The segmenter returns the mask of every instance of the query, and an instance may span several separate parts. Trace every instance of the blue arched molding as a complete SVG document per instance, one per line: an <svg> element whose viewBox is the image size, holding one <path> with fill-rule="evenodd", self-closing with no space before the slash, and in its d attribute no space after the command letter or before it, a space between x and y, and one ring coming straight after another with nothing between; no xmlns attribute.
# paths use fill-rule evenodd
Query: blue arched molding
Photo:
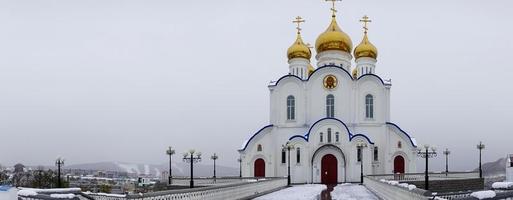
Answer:
<svg viewBox="0 0 513 200"><path fill-rule="evenodd" d="M295 135L289 138L289 141L295 138L299 138L304 139L307 143L309 140L309 136L314 126L318 123L325 120L334 120L340 123L346 128L348 135L349 141L352 141L352 139L358 136L361 136L365 138L368 142L370 144L374 145L374 142L371 141L370 138L365 135L361 134L357 134L353 135L344 122L336 118L332 118L326 117L328 118L323 118L317 121L313 124L305 135Z"/></svg>
<svg viewBox="0 0 513 200"><path fill-rule="evenodd" d="M247 147L253 138L260 133L265 129L271 127L273 127L272 123L271 125L268 125L262 128L251 136L250 138L246 143L244 147L245 148L243 148L238 151L244 151Z"/></svg>
<svg viewBox="0 0 513 200"><path fill-rule="evenodd" d="M386 124L392 126L396 128L401 132L406 135L409 139L413 147L417 147L417 146L413 141L409 134L407 133L403 130L397 125L391 122L386 122Z"/></svg>
<svg viewBox="0 0 513 200"><path fill-rule="evenodd" d="M331 64L329 64L318 68L313 71L312 74L309 75L308 79L304 80L303 80L297 76L290 74L281 77L274 83L275 84L270 86L277 86L280 81L285 78L290 77L296 78L301 81L309 81L310 78L318 71L324 68L328 68L330 67L337 68L343 71L346 75L350 77L351 80L355 80L351 74L343 68L339 66ZM385 84L382 78L374 74L365 74L361 76L356 80L360 80L362 77L369 76L373 76L379 79L382 84L385 85Z"/></svg>
<svg viewBox="0 0 513 200"><path fill-rule="evenodd" d="M365 74L361 76L356 80L360 80L362 78L367 76L374 77L380 80L380 82L384 85L385 85L384 81L378 76L374 74Z"/></svg>

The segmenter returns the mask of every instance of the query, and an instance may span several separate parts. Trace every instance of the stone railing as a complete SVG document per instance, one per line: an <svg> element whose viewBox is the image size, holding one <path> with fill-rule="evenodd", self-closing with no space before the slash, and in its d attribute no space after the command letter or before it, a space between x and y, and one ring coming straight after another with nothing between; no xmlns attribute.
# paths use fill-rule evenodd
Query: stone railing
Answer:
<svg viewBox="0 0 513 200"><path fill-rule="evenodd" d="M255 178L243 177L244 178L236 177L221 177L214 179L211 177L201 177L197 178L194 178L194 184L198 186L204 186L217 185L234 183L239 182L244 182L248 180L254 179ZM190 178L186 177L173 177L172 181L172 185L176 185L187 186L190 184Z"/></svg>
<svg viewBox="0 0 513 200"><path fill-rule="evenodd" d="M234 183L217 185L213 186L179 190L171 190L140 194L134 194L123 196L118 196L94 194L88 194L98 200L124 200L128 199L141 200L189 200L204 199L215 200L238 199L252 198L258 196L281 189L287 186L287 182L286 178L268 178L259 180L253 179L244 179L245 181Z"/></svg>
<svg viewBox="0 0 513 200"><path fill-rule="evenodd" d="M401 174L388 174L368 175L378 180L383 179L387 180L406 181L420 181L424 180L425 176L424 173L405 173ZM458 179L464 179L479 178L479 173L477 172L451 172L447 173L441 172L443 173L429 173L429 179L432 180L437 180Z"/></svg>
<svg viewBox="0 0 513 200"><path fill-rule="evenodd" d="M401 187L397 185L393 185L382 181L380 181L385 179L376 179L367 175L364 179L364 184L369 190L373 192L377 195L382 199L387 200L425 200L430 199L431 193L425 190L416 188L408 189L410 188Z"/></svg>

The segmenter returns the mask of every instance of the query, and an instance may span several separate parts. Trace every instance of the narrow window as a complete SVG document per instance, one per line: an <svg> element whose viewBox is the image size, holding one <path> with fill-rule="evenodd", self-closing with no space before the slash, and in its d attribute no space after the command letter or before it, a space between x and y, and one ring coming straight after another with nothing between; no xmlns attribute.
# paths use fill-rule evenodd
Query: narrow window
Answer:
<svg viewBox="0 0 513 200"><path fill-rule="evenodd" d="M300 150L299 146L296 150L296 158L298 165L300 162Z"/></svg>
<svg viewBox="0 0 513 200"><path fill-rule="evenodd" d="M287 97L287 120L294 120L295 118L295 97L291 95Z"/></svg>
<svg viewBox="0 0 513 200"><path fill-rule="evenodd" d="M331 94L330 94L326 96L326 113L327 117L333 118L334 116L334 96Z"/></svg>
<svg viewBox="0 0 513 200"><path fill-rule="evenodd" d="M397 147L400 148L402 148L402 144L401 141L398 141Z"/></svg>
<svg viewBox="0 0 513 200"><path fill-rule="evenodd" d="M286 163L286 151L283 149L281 153L281 162L282 164Z"/></svg>
<svg viewBox="0 0 513 200"><path fill-rule="evenodd" d="M257 146L257 151L260 151L258 152L262 151L262 146L263 145L259 144Z"/></svg>
<svg viewBox="0 0 513 200"><path fill-rule="evenodd" d="M323 133L321 131L320 136L320 142L323 142Z"/></svg>
<svg viewBox="0 0 513 200"><path fill-rule="evenodd" d="M357 148L357 162L360 162L362 157L361 158L362 154L361 156L362 152L362 148Z"/></svg>
<svg viewBox="0 0 513 200"><path fill-rule="evenodd" d="M303 68L301 68L301 78L303 78Z"/></svg>
<svg viewBox="0 0 513 200"><path fill-rule="evenodd" d="M374 153L373 151L374 157L373 155L374 161L378 161L378 147L374 147Z"/></svg>
<svg viewBox="0 0 513 200"><path fill-rule="evenodd" d="M366 118L371 119L373 118L373 96L369 94L367 96L366 94L365 101L366 117Z"/></svg>
<svg viewBox="0 0 513 200"><path fill-rule="evenodd" d="M336 132L335 135L336 139L335 137L337 143L338 141L339 143L339 132Z"/></svg>
<svg viewBox="0 0 513 200"><path fill-rule="evenodd" d="M330 143L331 143L331 128L328 128L327 131L327 142Z"/></svg>

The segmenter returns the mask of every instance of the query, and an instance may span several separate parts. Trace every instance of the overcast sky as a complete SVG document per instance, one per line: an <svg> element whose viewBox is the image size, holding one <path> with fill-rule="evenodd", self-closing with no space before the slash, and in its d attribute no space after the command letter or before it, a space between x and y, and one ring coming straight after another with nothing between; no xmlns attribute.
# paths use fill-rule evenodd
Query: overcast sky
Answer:
<svg viewBox="0 0 513 200"><path fill-rule="evenodd" d="M208 156L216 151L220 155L219 164L237 167L237 150L243 141L269 122L268 82L288 73L286 50L295 39L293 17L300 15L308 21L303 25L303 39L312 44L320 33L325 30L330 20L330 4L320 0L211 1L127 0L32 0L1 0L0 8L0 164L11 165L19 162L29 165L52 165L57 155L66 158L67 164L106 161L121 161L141 163L166 163L165 148L171 144L179 154L193 147ZM373 21L369 27L369 37L379 50L376 73L384 79L392 78L391 101L392 120L416 138L419 144L434 144L441 149L447 147L452 151L452 168L459 170L477 168L478 154L475 146L481 139L485 144L484 161L492 161L513 152L511 125L513 118L513 95L510 81L513 40L512 1L443 0L431 1L387 0L346 0L338 5L338 21L343 30L350 35L356 46L363 36L359 19L367 13ZM443 156L439 155L432 164L435 169L442 169ZM419 161L419 169L423 169L423 162Z"/></svg>

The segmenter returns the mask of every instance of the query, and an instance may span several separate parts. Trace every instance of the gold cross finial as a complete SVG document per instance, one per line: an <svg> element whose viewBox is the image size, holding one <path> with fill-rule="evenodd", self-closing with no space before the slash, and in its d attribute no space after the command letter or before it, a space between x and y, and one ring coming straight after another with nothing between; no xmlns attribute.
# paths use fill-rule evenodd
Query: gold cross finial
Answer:
<svg viewBox="0 0 513 200"><path fill-rule="evenodd" d="M371 20L370 19L367 15L364 15L361 20L358 20L363 23L364 34L365 33L367 33L368 27L367 28L368 24L369 23L373 21Z"/></svg>
<svg viewBox="0 0 513 200"><path fill-rule="evenodd" d="M335 8L335 2L338 1L343 1L341 0L324 0L327 2L332 2L332 8L330 9L332 12L332 17L335 17L335 15L337 11Z"/></svg>
<svg viewBox="0 0 513 200"><path fill-rule="evenodd" d="M302 29L300 28L300 24L305 22L305 20L299 16L298 16L291 22L298 24L296 25L297 33L300 34L300 32Z"/></svg>

